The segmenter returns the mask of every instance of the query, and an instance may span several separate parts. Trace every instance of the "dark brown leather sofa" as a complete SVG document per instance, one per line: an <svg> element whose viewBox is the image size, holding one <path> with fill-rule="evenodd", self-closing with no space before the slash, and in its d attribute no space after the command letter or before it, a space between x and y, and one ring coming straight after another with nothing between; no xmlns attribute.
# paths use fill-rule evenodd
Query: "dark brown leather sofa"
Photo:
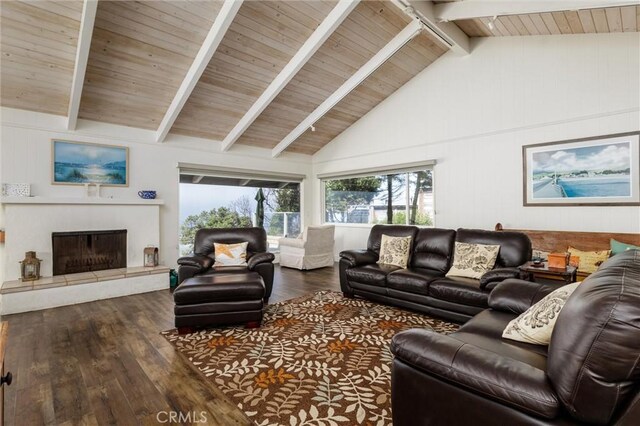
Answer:
<svg viewBox="0 0 640 426"><path fill-rule="evenodd" d="M244 274L248 272L257 272L262 278L265 288L265 303L271 295L273 285L274 269L273 261L274 255L268 252L267 238L266 231L262 228L256 227L252 228L219 228L201 229L196 232L194 243L194 253L177 259L179 264L178 275L179 284L188 278L210 276L215 275ZM239 266L213 267L215 260L214 243L221 243L230 244L248 241L247 254L247 266Z"/></svg>
<svg viewBox="0 0 640 426"><path fill-rule="evenodd" d="M341 290L348 297L358 296L375 301L398 306L460 322L465 322L488 307L489 294L496 284L508 278L519 277L518 267L531 258L531 242L525 234L514 232L501 232L466 229L456 230L395 225L374 225L371 230L366 250L351 250L341 252L339 265ZM497 244L501 246L495 268L478 280L459 277L444 277L451 266L455 241L484 244ZM412 251L408 269L376 263L379 257L381 238L383 234L394 236L412 236Z"/></svg>
<svg viewBox="0 0 640 426"><path fill-rule="evenodd" d="M518 280L507 280L496 287L489 298L490 309L483 311L450 336L422 329L414 329L399 333L392 340L392 351L395 355L392 373L392 396L393 422L395 426L438 425L572 425L583 424L632 426L640 424L640 251L635 250L616 255L605 262L598 271L586 279L570 297L560 314L554 329L549 347L528 344L502 339L501 335L507 323L557 287Z"/></svg>

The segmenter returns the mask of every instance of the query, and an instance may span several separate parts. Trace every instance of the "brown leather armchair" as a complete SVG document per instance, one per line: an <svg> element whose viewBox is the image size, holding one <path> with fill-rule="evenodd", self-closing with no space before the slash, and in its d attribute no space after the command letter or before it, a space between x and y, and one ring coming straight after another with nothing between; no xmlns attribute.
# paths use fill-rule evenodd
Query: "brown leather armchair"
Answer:
<svg viewBox="0 0 640 426"><path fill-rule="evenodd" d="M480 313L451 335L441 335L424 329L414 329L399 333L392 339L392 351L395 355L392 373L392 400L394 425L561 425L594 424L639 425L640 420L640 250L615 255L581 284L568 300L557 320L549 347L517 342L500 338L508 322L557 287L513 279L501 283L493 291L489 299L490 308Z"/></svg>
<svg viewBox="0 0 640 426"><path fill-rule="evenodd" d="M274 273L274 267L273 262L275 256L267 251L268 247L266 231L262 228L255 227L253 228L219 228L201 229L196 232L194 243L194 253L178 259L179 268L178 270L179 284L188 278L221 274L245 273L249 271L256 272L262 277L265 287L265 301L269 298L272 292ZM230 244L248 241L247 254L247 266L238 266L214 267L215 259L214 243L221 243Z"/></svg>

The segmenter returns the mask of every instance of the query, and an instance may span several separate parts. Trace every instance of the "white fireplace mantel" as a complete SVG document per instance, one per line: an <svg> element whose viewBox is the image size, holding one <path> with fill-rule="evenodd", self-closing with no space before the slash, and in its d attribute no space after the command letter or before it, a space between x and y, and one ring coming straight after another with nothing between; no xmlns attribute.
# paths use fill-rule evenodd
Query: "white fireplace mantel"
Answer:
<svg viewBox="0 0 640 426"><path fill-rule="evenodd" d="M36 251L38 259L42 259L41 276L52 276L52 232L92 231L122 229L127 229L127 267L143 266L143 251L146 246L160 247L160 211L162 200L91 198L17 197L2 197L0 200L4 214L5 241L4 250L4 264L0 264L0 268L4 269L4 280L11 281L20 277L20 263L27 251Z"/></svg>
<svg viewBox="0 0 640 426"><path fill-rule="evenodd" d="M163 205L164 201L160 199L152 199L148 200L142 199L124 199L96 197L75 198L69 197L62 198L60 197L45 197L41 196L27 197L14 197L4 196L0 198L0 204L50 204L48 205L60 204L75 205L73 204L86 205Z"/></svg>

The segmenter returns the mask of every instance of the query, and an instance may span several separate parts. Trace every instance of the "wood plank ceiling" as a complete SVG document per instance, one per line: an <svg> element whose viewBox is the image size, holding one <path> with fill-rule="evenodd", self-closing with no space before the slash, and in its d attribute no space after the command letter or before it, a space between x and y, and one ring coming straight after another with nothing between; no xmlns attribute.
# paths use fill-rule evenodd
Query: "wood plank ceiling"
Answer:
<svg viewBox="0 0 640 426"><path fill-rule="evenodd" d="M299 72L295 77L236 143L271 148L278 143L317 107L410 22L410 18L389 2L377 1L363 1L357 7ZM370 77L361 84L369 89L362 88L357 96L350 97L353 110L347 120L351 124L364 114L354 115L356 111L363 111L362 102L370 106L367 111L393 92L406 75L401 72L410 68L411 78L432 62L433 58L441 55L445 51L438 47L432 53L429 48L423 49L427 54L418 58L419 66L412 62L399 66L404 61L396 55L395 69L390 66L388 70L394 69L395 73L377 73L377 79ZM329 136L335 134L329 128L318 125L313 140L313 144L302 142L303 138L299 138L288 150L312 155L333 138ZM412 51L411 47L405 46L402 58L406 59L411 56L406 53ZM436 47L425 35L422 39L427 45Z"/></svg>
<svg viewBox="0 0 640 426"><path fill-rule="evenodd" d="M79 118L156 130L222 7L221 0L175 0L117 1L99 0L79 112ZM171 129L172 133L220 140L224 139L337 4L337 0L247 0L242 5ZM1 50L0 102L3 106L67 116L83 0L0 0ZM403 29L412 20L389 0L362 0L239 138L237 144L273 148ZM315 131L307 130L285 151L312 155L446 52L446 48L426 30L409 42L315 123ZM640 30L640 6L624 7L497 17L490 27L491 17L454 21L470 37L636 31Z"/></svg>
<svg viewBox="0 0 640 426"><path fill-rule="evenodd" d="M224 138L300 48L305 41L328 14L334 6L336 2L316 1L245 1L215 54L172 128L172 132L192 136L196 136L220 140Z"/></svg>
<svg viewBox="0 0 640 426"><path fill-rule="evenodd" d="M74 67L83 1L0 1L0 49L2 54L0 86L1 97L0 101L4 106L66 116Z"/></svg>
<svg viewBox="0 0 640 426"><path fill-rule="evenodd" d="M215 1L200 1L190 2L150 0L146 1L99 1L79 114L79 118L156 130L205 38L223 3Z"/></svg>
<svg viewBox="0 0 640 426"><path fill-rule="evenodd" d="M490 17L454 21L469 37L504 36L551 35L564 34L601 33L630 32L636 32L640 30L640 6L626 6L622 7L603 8L575 11L563 11L548 13L541 13L521 15L498 16L493 23L493 30L490 24L494 19Z"/></svg>

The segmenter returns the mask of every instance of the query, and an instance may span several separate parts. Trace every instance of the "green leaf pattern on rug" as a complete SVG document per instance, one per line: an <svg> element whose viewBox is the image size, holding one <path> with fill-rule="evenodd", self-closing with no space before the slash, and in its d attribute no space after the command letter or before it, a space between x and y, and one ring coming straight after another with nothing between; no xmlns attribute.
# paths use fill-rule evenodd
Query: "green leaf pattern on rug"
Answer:
<svg viewBox="0 0 640 426"><path fill-rule="evenodd" d="M347 299L337 292L323 291L308 296L271 305L266 308L263 324L259 329L229 328L210 329L180 336L173 330L161 333L189 361L192 366L221 390L256 424L261 426L282 425L312 425L316 426L349 425L388 425L392 423L390 389L392 355L389 349L390 340L397 332L411 328L428 328L443 333L454 332L459 326L431 317L358 299Z"/></svg>

